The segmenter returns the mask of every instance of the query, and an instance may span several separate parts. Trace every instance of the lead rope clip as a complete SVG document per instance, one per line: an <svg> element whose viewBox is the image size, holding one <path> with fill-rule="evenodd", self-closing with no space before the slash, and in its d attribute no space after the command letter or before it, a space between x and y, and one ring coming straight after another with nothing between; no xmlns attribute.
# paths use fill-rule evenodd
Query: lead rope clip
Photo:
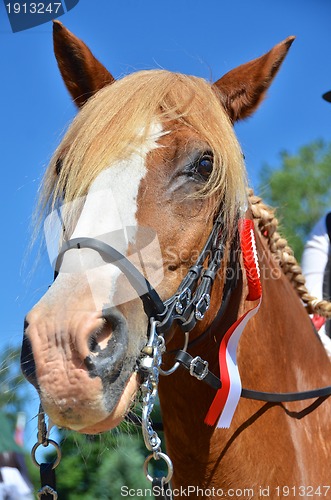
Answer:
<svg viewBox="0 0 331 500"><path fill-rule="evenodd" d="M58 500L58 495L56 489L55 469L59 465L61 458L61 451L59 445L53 440L49 439L44 410L40 404L38 416L38 426L37 441L31 451L32 461L40 470L41 487L37 494L37 498L43 500ZM41 446L45 447L54 446L56 453L56 458L54 462L46 463L39 463L36 457L36 451Z"/></svg>

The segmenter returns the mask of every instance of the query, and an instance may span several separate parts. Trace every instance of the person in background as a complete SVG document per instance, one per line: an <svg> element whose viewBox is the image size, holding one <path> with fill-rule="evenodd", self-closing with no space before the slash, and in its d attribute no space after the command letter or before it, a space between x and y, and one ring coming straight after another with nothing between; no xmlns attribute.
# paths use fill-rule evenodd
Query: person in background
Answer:
<svg viewBox="0 0 331 500"><path fill-rule="evenodd" d="M330 301L331 295L331 210L330 208L316 224L312 230L305 245L302 260L302 269L306 279L306 285L310 294L320 300L325 299ZM329 355L331 356L331 320L326 320L320 316L314 315L312 320ZM328 102L331 102L331 90L321 96Z"/></svg>
<svg viewBox="0 0 331 500"><path fill-rule="evenodd" d="M33 489L28 476L28 472L25 463L23 452L23 448L16 443L14 439L12 430L8 419L4 413L0 410L0 500L34 500Z"/></svg>

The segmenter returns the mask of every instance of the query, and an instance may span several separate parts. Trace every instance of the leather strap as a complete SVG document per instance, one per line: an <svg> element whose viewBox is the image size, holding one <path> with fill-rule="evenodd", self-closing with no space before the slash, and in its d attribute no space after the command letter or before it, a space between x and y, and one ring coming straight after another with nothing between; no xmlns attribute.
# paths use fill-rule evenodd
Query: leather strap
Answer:
<svg viewBox="0 0 331 500"><path fill-rule="evenodd" d="M276 403L301 401L323 397L327 397L331 395L331 386L327 386L322 388L307 391L295 392L278 393L257 391L243 388L241 394L242 398L256 400L266 402L272 402ZM191 375L205 382L215 389L220 389L222 386L221 379L208 370L208 362L203 360L198 356L194 358L188 353L181 350L176 353L176 360L180 362L188 371L189 369Z"/></svg>
<svg viewBox="0 0 331 500"><path fill-rule="evenodd" d="M64 243L57 258L55 266L55 272L59 271L64 255L68 250L73 249L89 248L97 251L103 258L107 262L116 265L126 276L133 287L137 292L142 300L145 311L148 317L158 317L165 313L166 307L156 291L149 282L131 262L122 254L113 247L102 241L94 238L83 237L81 238L74 238Z"/></svg>
<svg viewBox="0 0 331 500"><path fill-rule="evenodd" d="M211 372L209 371L208 366L208 362L201 359L200 356L194 357L185 351L179 350L176 355L176 361L180 362L190 373L194 377L205 382L212 387L217 390L221 388L222 386L221 380Z"/></svg>
<svg viewBox="0 0 331 500"><path fill-rule="evenodd" d="M155 498L155 499L168 500L172 500L172 495L169 483L164 483L164 482L163 478L158 478L158 477L153 479L152 484L152 491ZM168 492L170 492L169 496Z"/></svg>
<svg viewBox="0 0 331 500"><path fill-rule="evenodd" d="M41 488L38 493L38 498L45 500L56 500L57 498L56 485L55 470L53 467L54 463L40 463L40 470Z"/></svg>
<svg viewBox="0 0 331 500"><path fill-rule="evenodd" d="M277 393L266 392L256 391L248 389L242 389L241 397L248 399L256 400L266 402L272 402L276 403L302 401L310 399L314 399L324 397L329 397L331 394L331 386L327 386L322 388L306 391L299 392Z"/></svg>

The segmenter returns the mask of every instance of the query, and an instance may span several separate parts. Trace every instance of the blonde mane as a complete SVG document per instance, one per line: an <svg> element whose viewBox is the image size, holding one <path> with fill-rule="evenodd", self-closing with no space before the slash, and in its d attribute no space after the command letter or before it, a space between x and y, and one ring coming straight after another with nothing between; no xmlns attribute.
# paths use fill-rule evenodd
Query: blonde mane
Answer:
<svg viewBox="0 0 331 500"><path fill-rule="evenodd" d="M209 181L196 196L209 197L213 194L220 201L228 224L232 226L235 222L239 207L244 205L247 198L246 191L246 173L241 151L230 121L223 108L214 88L203 79L160 70L151 70L134 73L105 87L87 102L74 120L54 155L45 176L40 205L43 213L47 207L52 208L59 198L65 203L86 194L92 182L102 170L110 166L116 161L124 158L142 146L155 120L161 120L164 126L173 126L173 119L180 126L186 126L198 133L202 140L206 141L214 155L214 169ZM56 172L59 159L62 167Z"/></svg>

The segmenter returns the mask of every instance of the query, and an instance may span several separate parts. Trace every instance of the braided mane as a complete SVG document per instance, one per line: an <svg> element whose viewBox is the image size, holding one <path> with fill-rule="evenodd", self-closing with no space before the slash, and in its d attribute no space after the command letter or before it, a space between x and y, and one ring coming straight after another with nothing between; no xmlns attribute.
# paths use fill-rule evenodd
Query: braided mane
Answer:
<svg viewBox="0 0 331 500"><path fill-rule="evenodd" d="M257 222L261 234L267 239L270 250L276 261L293 286L306 307L308 314L317 314L327 318L331 318L331 302L324 300L320 300L310 295L306 287L306 281L301 268L295 257L293 252L286 239L281 236L278 231L278 221L275 215L275 210L265 204L260 197L254 195L252 188L248 192L250 207L252 211L253 217Z"/></svg>

